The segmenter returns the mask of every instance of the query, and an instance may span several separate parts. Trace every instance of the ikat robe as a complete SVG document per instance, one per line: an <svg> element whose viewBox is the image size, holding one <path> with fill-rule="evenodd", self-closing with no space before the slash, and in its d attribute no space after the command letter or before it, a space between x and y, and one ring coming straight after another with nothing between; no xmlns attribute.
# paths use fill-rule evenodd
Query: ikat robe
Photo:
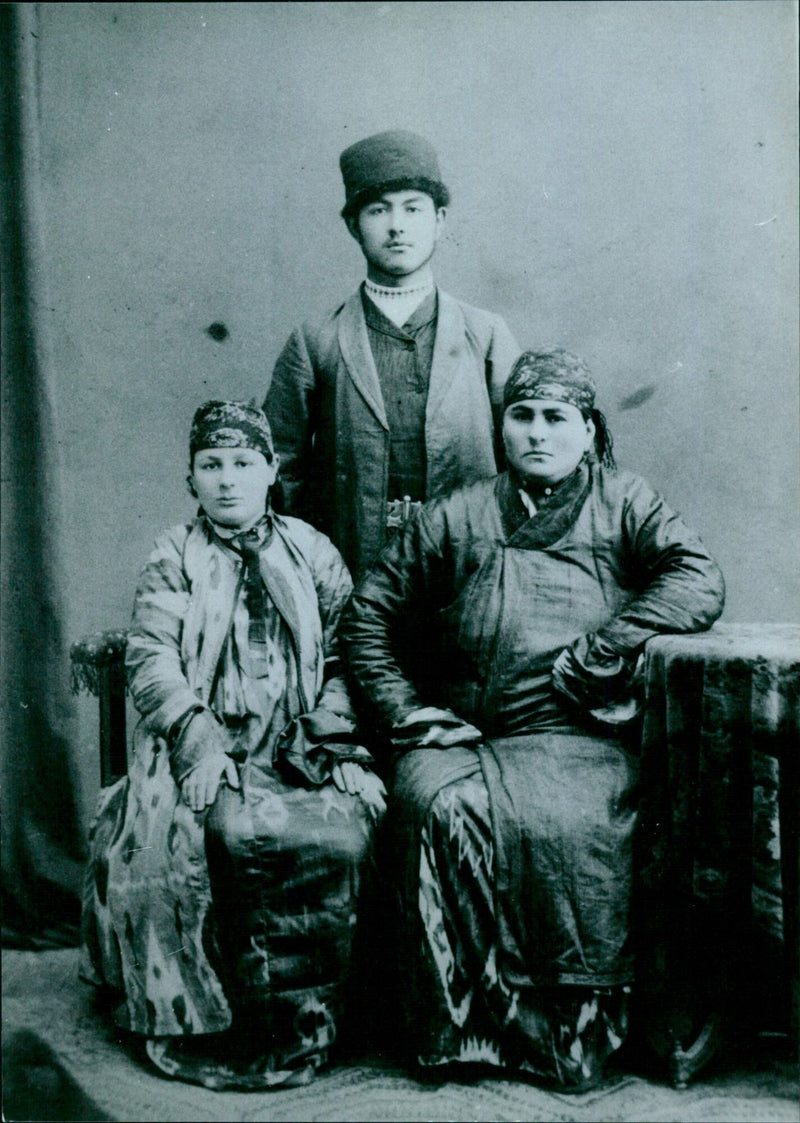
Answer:
<svg viewBox="0 0 800 1123"><path fill-rule="evenodd" d="M166 532L158 541L139 581L126 658L130 690L140 715L129 774L102 794L91 838L83 911L84 977L125 993L117 1022L148 1039L150 1057L165 1071L215 1087L262 1087L309 1079L334 1040L351 949L360 874L369 852L373 820L361 800L338 791L329 778L334 760L371 760L356 742L347 690L340 671L336 633L339 616L353 586L342 559L326 537L298 519L270 515L260 554L260 570L268 596L266 661L251 658L241 559L202 517ZM176 762L171 731L187 712L199 706L217 713L239 769L241 790L221 785L212 807L195 814L182 799L173 773L183 774L191 761ZM168 1052L171 1040L225 1032L237 1019L255 1059L246 1072L239 1054L227 1064L189 1058L189 1076Z"/></svg>

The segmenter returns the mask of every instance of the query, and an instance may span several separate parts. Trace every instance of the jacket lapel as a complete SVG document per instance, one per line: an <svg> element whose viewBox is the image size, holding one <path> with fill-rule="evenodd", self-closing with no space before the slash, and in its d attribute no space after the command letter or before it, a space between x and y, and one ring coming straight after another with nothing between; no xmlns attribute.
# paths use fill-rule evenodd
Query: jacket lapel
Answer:
<svg viewBox="0 0 800 1123"><path fill-rule="evenodd" d="M438 295L438 313L435 340L432 359L426 415L429 420L441 405L451 384L463 366L463 354L466 344L466 325L462 311L455 299L439 290Z"/></svg>
<svg viewBox="0 0 800 1123"><path fill-rule="evenodd" d="M342 356L350 378L384 429L389 430L377 371L371 349L359 290L347 300L339 317L338 332L338 341Z"/></svg>

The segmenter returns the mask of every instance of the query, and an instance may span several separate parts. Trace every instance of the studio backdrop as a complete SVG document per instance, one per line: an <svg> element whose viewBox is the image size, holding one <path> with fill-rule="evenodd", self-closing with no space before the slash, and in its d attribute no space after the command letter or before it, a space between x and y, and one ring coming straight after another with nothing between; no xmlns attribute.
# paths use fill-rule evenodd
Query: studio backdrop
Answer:
<svg viewBox="0 0 800 1123"><path fill-rule="evenodd" d="M185 485L188 428L194 408L211 397L263 398L276 357L293 326L341 303L361 281L364 261L342 222L338 152L368 133L399 126L421 132L435 144L452 198L446 237L434 261L438 282L462 299L502 314L523 347L565 346L590 361L622 465L646 476L701 534L728 578L727 621L799 620L798 502L796 9L791 0L586 2L32 4L2 5L4 70L3 415L3 866L7 925L16 939L70 940L74 933L82 856L99 780L94 707L68 693L68 644L86 633L128 624L137 574L158 531L194 513Z"/></svg>

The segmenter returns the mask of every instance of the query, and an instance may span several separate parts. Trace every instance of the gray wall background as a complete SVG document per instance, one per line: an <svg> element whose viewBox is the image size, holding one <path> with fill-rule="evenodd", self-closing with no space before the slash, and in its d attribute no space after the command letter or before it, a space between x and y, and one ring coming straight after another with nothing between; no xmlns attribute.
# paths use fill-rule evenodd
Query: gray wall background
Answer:
<svg viewBox="0 0 800 1123"><path fill-rule="evenodd" d="M208 397L263 397L276 356L292 326L341 302L363 277L362 257L337 214L343 201L337 161L341 148L372 131L403 126L424 133L437 147L453 199L447 236L435 261L440 285L462 298L504 314L522 346L563 345L586 356L595 370L621 464L645 475L701 533L727 574L729 620L799 620L798 483L796 7L786 0L588 2L41 4L39 28L42 184L47 268L44 321L56 376L57 429L64 484L64 558L69 637L128 622L137 574L157 531L194 513L184 482L189 421L194 408ZM217 343L206 332L212 322L224 322L230 336Z"/></svg>

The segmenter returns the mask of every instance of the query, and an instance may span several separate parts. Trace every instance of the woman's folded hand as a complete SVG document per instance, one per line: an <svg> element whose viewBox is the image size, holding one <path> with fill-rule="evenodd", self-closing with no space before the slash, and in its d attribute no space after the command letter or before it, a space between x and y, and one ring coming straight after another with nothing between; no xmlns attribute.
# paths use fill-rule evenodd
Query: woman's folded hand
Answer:
<svg viewBox="0 0 800 1123"><path fill-rule="evenodd" d="M356 762L347 761L334 764L332 771L332 780L339 791L360 797L374 815L382 815L386 808L385 798L386 789L379 777Z"/></svg>

